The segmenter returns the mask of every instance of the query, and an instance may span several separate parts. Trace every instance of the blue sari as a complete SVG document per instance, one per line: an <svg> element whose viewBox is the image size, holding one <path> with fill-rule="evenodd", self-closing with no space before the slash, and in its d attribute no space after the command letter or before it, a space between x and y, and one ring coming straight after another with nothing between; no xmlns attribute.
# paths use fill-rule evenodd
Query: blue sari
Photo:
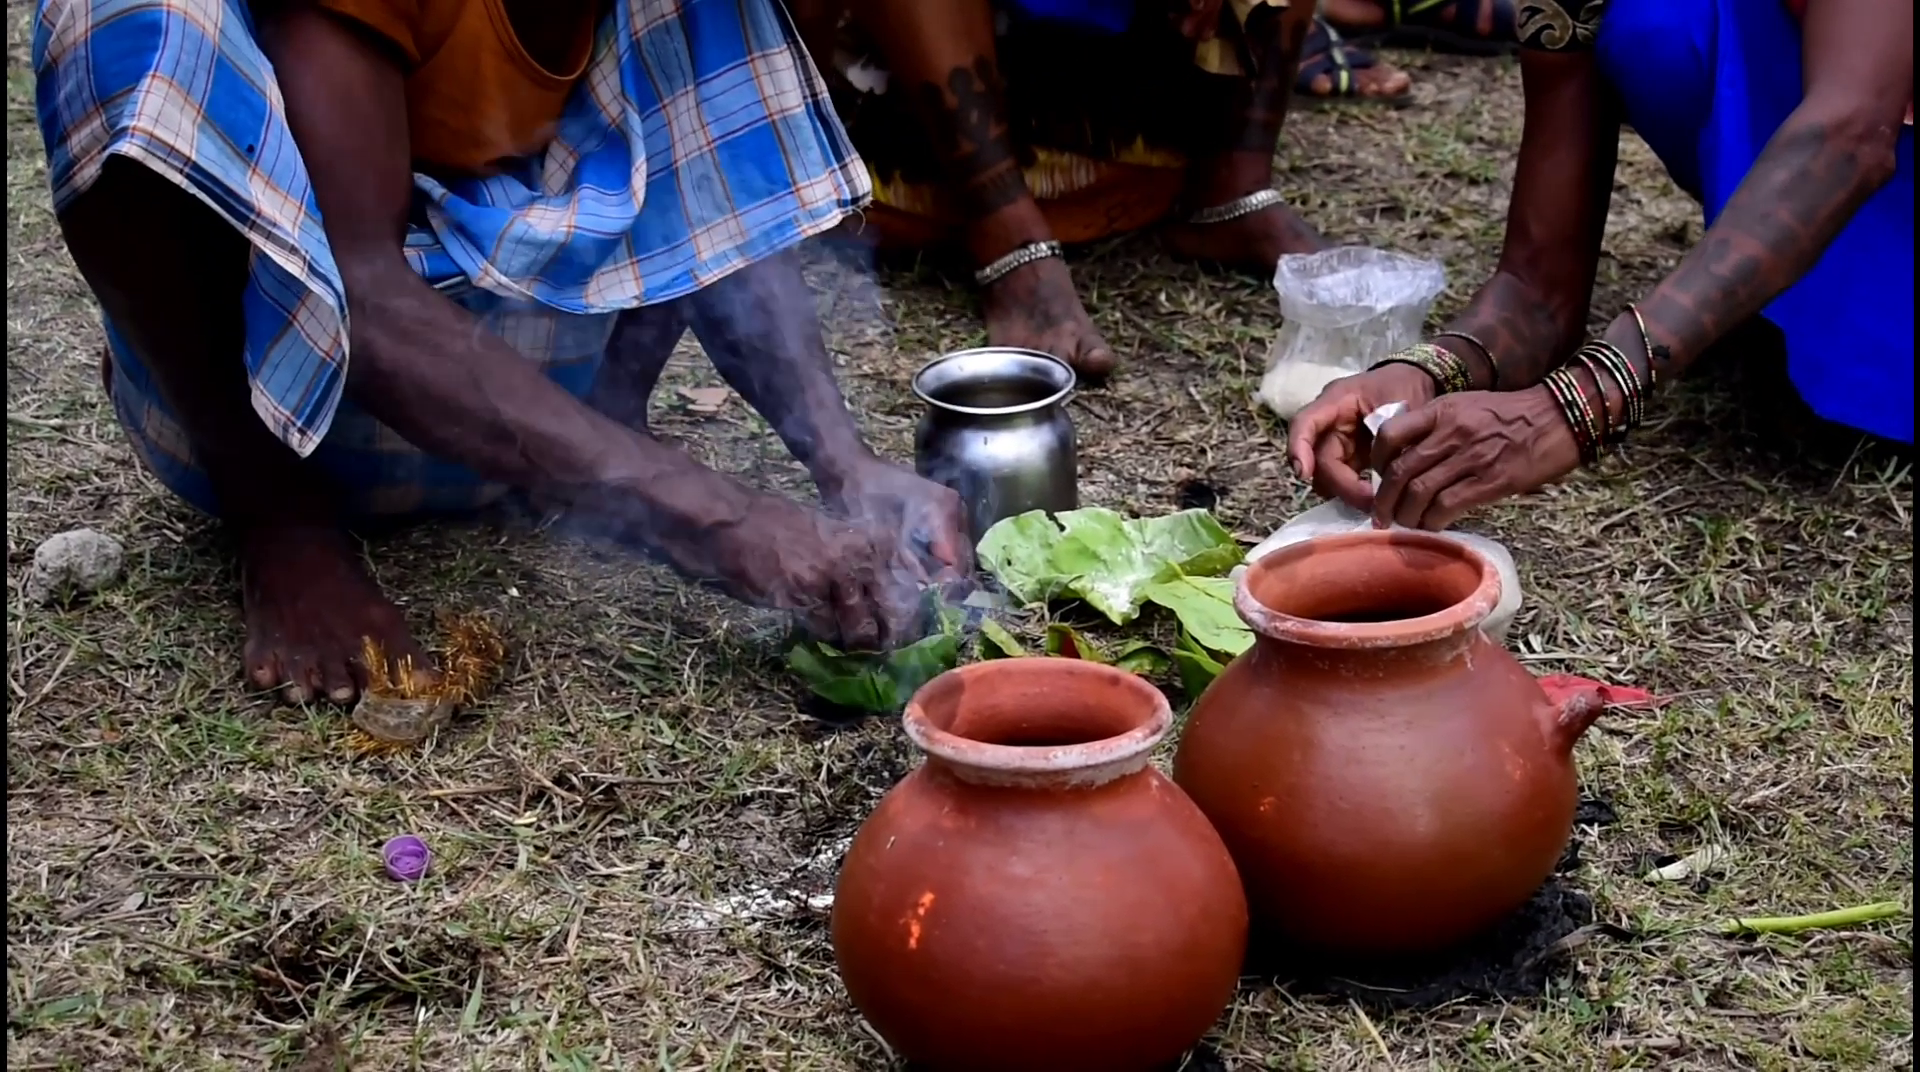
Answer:
<svg viewBox="0 0 1920 1072"><path fill-rule="evenodd" d="M1626 106L1629 120L1679 185L1702 202L1708 224L1717 218L1776 130L1803 98L1802 44L1799 24L1779 0L1614 0L1604 16L1596 43L1598 62ZM1768 306L1763 314L1785 334L1790 378L1809 406L1824 418L1910 445L1914 438L1914 186L1912 129L1909 125L1898 137L1896 176L1865 203L1809 272Z"/></svg>

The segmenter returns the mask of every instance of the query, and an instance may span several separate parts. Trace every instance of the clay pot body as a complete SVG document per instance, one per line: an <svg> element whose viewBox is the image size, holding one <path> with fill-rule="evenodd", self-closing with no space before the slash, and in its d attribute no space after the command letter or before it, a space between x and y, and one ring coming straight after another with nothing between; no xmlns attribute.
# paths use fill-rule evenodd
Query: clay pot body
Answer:
<svg viewBox="0 0 1920 1072"><path fill-rule="evenodd" d="M1366 531L1311 539L1262 557L1241 577L1235 607L1259 637L1203 694L1188 719L1173 774L1222 834L1244 879L1256 931L1303 947L1340 954L1387 955L1433 951L1465 940L1524 903L1548 877L1570 837L1577 792L1572 748L1599 709L1558 710L1518 661L1476 628L1499 601L1499 578L1491 562L1471 549L1428 533Z"/></svg>
<svg viewBox="0 0 1920 1072"><path fill-rule="evenodd" d="M1017 658L964 666L929 682L908 706L904 723L928 760L892 789L856 835L838 880L832 919L833 945L846 989L869 1022L902 1056L932 1069L1009 1072L1122 1072L1166 1066L1201 1038L1232 999L1245 949L1248 916L1239 878L1219 837L1184 793L1149 765L1150 751L1172 723L1166 699L1148 682L1115 668L1067 659Z"/></svg>

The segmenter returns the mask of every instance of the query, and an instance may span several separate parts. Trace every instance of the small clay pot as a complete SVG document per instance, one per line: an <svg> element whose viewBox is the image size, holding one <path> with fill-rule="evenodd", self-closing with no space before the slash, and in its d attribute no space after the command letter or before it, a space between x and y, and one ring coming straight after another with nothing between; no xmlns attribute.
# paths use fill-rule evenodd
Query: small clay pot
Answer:
<svg viewBox="0 0 1920 1072"><path fill-rule="evenodd" d="M1035 657L984 662L947 672L923 687L905 709L904 727L928 759L890 791L855 837L837 883L831 933L840 971L854 1003L897 1053L925 1068L971 1072L1121 1072L1158 1068L1176 1060L1210 1028L1233 996L1246 945L1247 911L1238 876L1223 843L1191 801L1148 762L1172 722L1168 702L1151 683L1117 668L1074 660Z"/></svg>
<svg viewBox="0 0 1920 1072"><path fill-rule="evenodd" d="M1249 567L1236 591L1236 609L1258 636L1195 703L1175 759L1174 777L1212 821L1233 854L1246 885L1256 932L1320 951L1359 955L1431 952L1465 940L1521 906L1549 875L1569 839L1577 795L1572 749L1600 709L1558 709L1516 659L1477 628L1500 601L1500 582L1494 564L1474 549L1430 533L1365 531L1316 538L1272 552Z"/></svg>

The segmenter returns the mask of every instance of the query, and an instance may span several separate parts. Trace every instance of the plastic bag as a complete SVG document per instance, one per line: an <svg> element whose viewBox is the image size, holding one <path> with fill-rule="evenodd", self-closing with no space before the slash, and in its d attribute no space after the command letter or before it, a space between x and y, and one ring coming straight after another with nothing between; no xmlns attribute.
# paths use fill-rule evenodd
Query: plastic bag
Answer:
<svg viewBox="0 0 1920 1072"><path fill-rule="evenodd" d="M1270 350L1258 397L1283 419L1289 420L1334 380L1361 372L1377 361L1418 341L1428 310L1445 285L1445 269L1438 263L1369 247L1347 246L1313 253L1281 256L1273 280L1284 322Z"/></svg>
<svg viewBox="0 0 1920 1072"><path fill-rule="evenodd" d="M1246 562L1251 563L1283 547L1316 537L1372 528L1372 518L1337 499L1319 504L1288 521L1246 555ZM1480 627L1494 643L1504 644L1512 622L1523 602L1523 594L1513 557L1506 547L1497 541L1471 533L1441 532L1441 536L1456 541L1485 555L1492 561L1500 577L1501 589L1499 601ZM1365 422L1371 432L1377 434L1381 426L1406 408L1404 403L1392 403L1369 414ZM1376 491L1380 482L1378 474L1369 474ZM1236 581L1243 566L1234 573Z"/></svg>

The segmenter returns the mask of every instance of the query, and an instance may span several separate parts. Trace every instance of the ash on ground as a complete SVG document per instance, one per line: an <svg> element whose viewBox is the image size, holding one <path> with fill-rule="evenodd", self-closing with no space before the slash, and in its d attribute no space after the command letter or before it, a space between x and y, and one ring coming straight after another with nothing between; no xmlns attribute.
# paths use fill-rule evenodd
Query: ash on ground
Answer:
<svg viewBox="0 0 1920 1072"><path fill-rule="evenodd" d="M1335 963L1270 942L1259 944L1249 966L1296 995L1333 997L1379 1011L1432 1008L1459 1000L1523 1000L1542 996L1552 982L1572 979L1577 969L1568 954L1594 937L1632 938L1630 933L1608 924L1595 924L1592 898L1572 885L1568 876L1580 863L1580 830L1617 821L1613 807L1604 800L1582 799L1576 813L1575 836L1553 874L1526 904L1491 930L1461 947L1438 954L1392 960Z"/></svg>

